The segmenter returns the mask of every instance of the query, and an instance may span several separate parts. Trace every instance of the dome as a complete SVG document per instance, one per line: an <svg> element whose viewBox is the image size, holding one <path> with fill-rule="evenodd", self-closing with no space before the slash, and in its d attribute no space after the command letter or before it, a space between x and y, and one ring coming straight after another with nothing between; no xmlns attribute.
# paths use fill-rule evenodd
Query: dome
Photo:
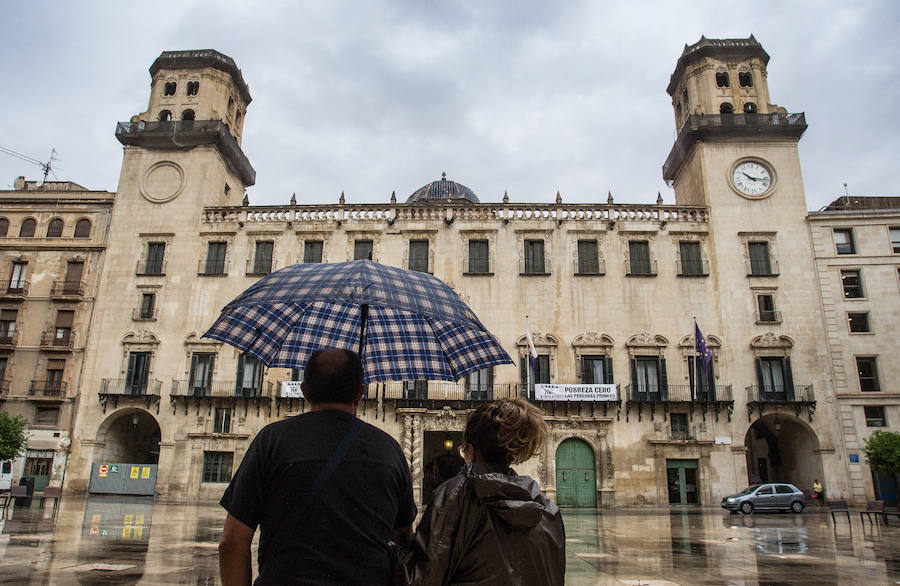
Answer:
<svg viewBox="0 0 900 586"><path fill-rule="evenodd" d="M441 180L432 182L420 188L414 192L407 198L406 203L412 203L431 200L452 200L465 199L475 203L480 203L478 198L472 190L461 184L446 179L446 173L442 173Z"/></svg>

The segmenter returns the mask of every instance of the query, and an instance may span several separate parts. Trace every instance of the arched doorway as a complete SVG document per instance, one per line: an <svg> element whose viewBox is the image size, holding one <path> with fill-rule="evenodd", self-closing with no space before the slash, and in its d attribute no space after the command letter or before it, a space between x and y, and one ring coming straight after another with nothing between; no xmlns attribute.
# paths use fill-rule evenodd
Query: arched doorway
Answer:
<svg viewBox="0 0 900 586"><path fill-rule="evenodd" d="M125 462L135 464L157 464L159 456L159 445L161 437L160 427L155 418L143 409L130 408L121 410L110 415L100 426L97 436L97 442L103 446L102 451L98 454L99 460L111 462Z"/></svg>
<svg viewBox="0 0 900 586"><path fill-rule="evenodd" d="M596 507L597 500L595 456L592 447L581 439L571 438L561 443L556 452L556 500L559 507Z"/></svg>
<svg viewBox="0 0 900 586"><path fill-rule="evenodd" d="M812 429L802 420L776 412L766 414L751 425L745 437L745 445L747 449L748 483L767 482L785 482L793 484L802 490L808 490L815 479L824 480L823 467L821 457L818 453L819 441Z"/></svg>

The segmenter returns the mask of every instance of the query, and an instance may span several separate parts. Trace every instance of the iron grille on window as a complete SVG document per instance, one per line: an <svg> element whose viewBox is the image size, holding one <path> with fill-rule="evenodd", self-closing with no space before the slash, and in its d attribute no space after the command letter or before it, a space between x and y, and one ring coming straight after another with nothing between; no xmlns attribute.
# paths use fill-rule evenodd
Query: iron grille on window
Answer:
<svg viewBox="0 0 900 586"><path fill-rule="evenodd" d="M226 483L230 481L231 477L233 461L233 452L204 452L203 474L202 478L204 483Z"/></svg>
<svg viewBox="0 0 900 586"><path fill-rule="evenodd" d="M845 298L861 298L864 296L861 284L860 271L858 270L843 270L841 274L842 287Z"/></svg>

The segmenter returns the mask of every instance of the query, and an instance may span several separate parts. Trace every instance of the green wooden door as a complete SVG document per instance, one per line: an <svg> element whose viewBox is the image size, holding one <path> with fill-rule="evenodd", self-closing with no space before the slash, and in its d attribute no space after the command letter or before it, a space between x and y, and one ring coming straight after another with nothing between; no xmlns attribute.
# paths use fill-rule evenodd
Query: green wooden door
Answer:
<svg viewBox="0 0 900 586"><path fill-rule="evenodd" d="M586 442L578 439L570 439L563 442L559 447L556 454L556 466L557 504L561 507L596 507L597 502L595 461L592 449Z"/></svg>

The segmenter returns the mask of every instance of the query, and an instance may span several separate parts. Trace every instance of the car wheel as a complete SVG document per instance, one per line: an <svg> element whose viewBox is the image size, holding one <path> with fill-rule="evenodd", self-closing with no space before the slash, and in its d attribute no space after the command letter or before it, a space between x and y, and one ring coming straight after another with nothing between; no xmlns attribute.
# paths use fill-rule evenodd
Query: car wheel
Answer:
<svg viewBox="0 0 900 586"><path fill-rule="evenodd" d="M740 508L741 512L746 515L752 513L754 508L752 503L748 502L750 501L746 501L742 503L741 502Z"/></svg>
<svg viewBox="0 0 900 586"><path fill-rule="evenodd" d="M804 505L801 501L796 501L791 504L791 511L797 514L801 513L804 509Z"/></svg>

